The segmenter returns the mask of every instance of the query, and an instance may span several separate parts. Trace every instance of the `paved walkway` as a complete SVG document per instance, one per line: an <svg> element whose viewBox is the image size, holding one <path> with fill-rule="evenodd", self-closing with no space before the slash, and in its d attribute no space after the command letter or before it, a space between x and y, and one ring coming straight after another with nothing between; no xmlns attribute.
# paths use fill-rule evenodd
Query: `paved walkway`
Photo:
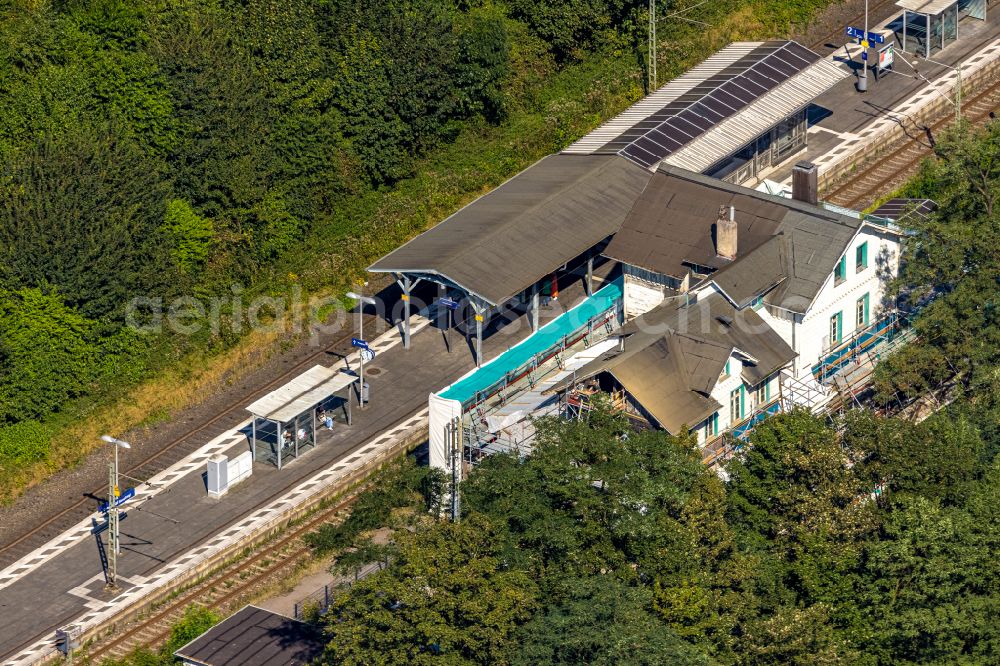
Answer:
<svg viewBox="0 0 1000 666"><path fill-rule="evenodd" d="M206 458L218 452L234 455L247 449L246 436L237 429L226 429L199 450L165 470L138 489L138 498L125 507L128 518L122 523L122 551L118 571L125 591L113 599L106 596L98 549L87 519L0 572L0 662L21 664L34 663L40 656L51 653L55 629L71 622L96 623L113 616L153 588L169 582L246 533L272 523L313 494L364 464L407 431L426 427L427 395L467 373L475 363L460 334L451 332L452 352L446 350L442 333L423 317L413 316L411 350L404 350L394 329L372 343L379 356L366 369L378 369L376 374L365 372L372 391L370 407L363 411L355 409L353 427L337 426L328 441L280 470L265 464L255 463L253 475L217 501L208 497L203 476ZM491 359L531 333L526 318L511 312L491 325L492 334L484 340L484 354ZM582 285L578 281L563 287L558 305L540 312L543 324L582 298ZM596 274L605 275L610 263Z"/></svg>

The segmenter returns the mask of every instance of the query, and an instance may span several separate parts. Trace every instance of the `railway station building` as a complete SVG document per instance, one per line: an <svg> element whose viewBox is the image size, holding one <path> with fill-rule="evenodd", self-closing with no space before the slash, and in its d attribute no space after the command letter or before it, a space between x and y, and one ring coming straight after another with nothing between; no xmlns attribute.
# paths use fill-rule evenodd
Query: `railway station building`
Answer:
<svg viewBox="0 0 1000 666"><path fill-rule="evenodd" d="M888 218L845 215L809 200L815 191L815 167L806 163L796 165L792 199L781 198L662 164L604 253L622 265L624 310L628 323L612 335L621 341L615 350L591 362L555 387L571 410L587 410L588 396L597 390L610 393L615 404L633 418L676 434L684 426L696 433L708 458L722 452L722 434L743 438L765 416L795 405L814 408L833 398L839 382L849 381L852 373L870 371L876 359L900 341L900 318L886 284L897 274L902 232Z"/></svg>
<svg viewBox="0 0 1000 666"><path fill-rule="evenodd" d="M817 171L811 164L797 164L792 199L771 195L663 163L654 173L602 254L619 265L618 278L533 336L429 398L431 463L446 469L460 447L468 465L495 451L529 451L534 431L528 416L546 414L580 417L591 408L593 395L602 393L639 428L661 428L673 433L688 429L695 433L707 463L730 453L764 417L794 406L817 408L836 398L841 383L867 371L901 339L900 318L885 286L897 272L901 233L891 221L827 209L815 201Z"/></svg>
<svg viewBox="0 0 1000 666"><path fill-rule="evenodd" d="M422 281L437 283L440 294L463 305L465 332L475 331L477 365L482 365L482 335L491 315L504 307L527 312L534 331L538 328L539 295L549 280L581 277L588 295L593 295L593 266L662 163L736 183L754 180L807 145L807 106L848 74L846 69L793 41L735 42L667 84L561 152L536 163L371 265L368 271L393 274L403 291L403 345L408 347L411 290ZM441 321L439 310L432 307L427 314Z"/></svg>

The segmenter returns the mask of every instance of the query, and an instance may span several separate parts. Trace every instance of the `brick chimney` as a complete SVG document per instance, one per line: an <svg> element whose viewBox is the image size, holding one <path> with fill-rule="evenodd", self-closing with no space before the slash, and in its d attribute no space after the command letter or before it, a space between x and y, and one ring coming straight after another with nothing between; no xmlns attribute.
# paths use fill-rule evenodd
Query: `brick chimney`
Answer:
<svg viewBox="0 0 1000 666"><path fill-rule="evenodd" d="M804 161L796 163L793 167L792 176L792 199L815 205L818 203L818 167L814 164Z"/></svg>
<svg viewBox="0 0 1000 666"><path fill-rule="evenodd" d="M731 260L736 259L737 249L737 225L735 221L735 207L726 205L720 206L718 219L715 225L715 230L716 250L719 257Z"/></svg>

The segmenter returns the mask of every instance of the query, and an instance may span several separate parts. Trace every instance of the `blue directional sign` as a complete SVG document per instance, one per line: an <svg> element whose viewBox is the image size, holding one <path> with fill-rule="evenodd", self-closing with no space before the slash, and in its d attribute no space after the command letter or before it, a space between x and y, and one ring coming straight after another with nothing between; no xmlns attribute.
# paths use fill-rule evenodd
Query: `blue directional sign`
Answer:
<svg viewBox="0 0 1000 666"><path fill-rule="evenodd" d="M357 348L366 349L368 348L368 343L364 340L352 337L351 342L352 346Z"/></svg>
<svg viewBox="0 0 1000 666"><path fill-rule="evenodd" d="M865 32L863 29L850 26L846 27L846 33L849 37L861 40L865 38ZM884 38L880 33L870 32L867 32L867 40L871 43L880 44L884 42Z"/></svg>
<svg viewBox="0 0 1000 666"><path fill-rule="evenodd" d="M115 504L116 507L135 497L135 488L128 488L116 499ZM107 512L109 507L108 502L99 502L99 511L103 513Z"/></svg>
<svg viewBox="0 0 1000 666"><path fill-rule="evenodd" d="M441 306L447 308L451 310L457 310L459 306L459 303L451 299L447 298L441 298L436 302Z"/></svg>
<svg viewBox="0 0 1000 666"><path fill-rule="evenodd" d="M108 529L109 525L107 521L98 524L95 519L92 522L92 528L91 532L96 535L102 533ZM124 521L128 516L127 512L121 512L118 517L119 522Z"/></svg>

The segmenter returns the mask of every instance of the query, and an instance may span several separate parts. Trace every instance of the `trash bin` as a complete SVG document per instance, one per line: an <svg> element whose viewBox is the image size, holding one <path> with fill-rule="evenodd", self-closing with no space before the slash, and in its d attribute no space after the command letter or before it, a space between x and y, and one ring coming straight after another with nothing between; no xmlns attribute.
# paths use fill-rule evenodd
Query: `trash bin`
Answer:
<svg viewBox="0 0 1000 666"><path fill-rule="evenodd" d="M364 382L362 386L361 393L361 398L363 403L367 403L369 401L370 393L370 387L368 382Z"/></svg>

